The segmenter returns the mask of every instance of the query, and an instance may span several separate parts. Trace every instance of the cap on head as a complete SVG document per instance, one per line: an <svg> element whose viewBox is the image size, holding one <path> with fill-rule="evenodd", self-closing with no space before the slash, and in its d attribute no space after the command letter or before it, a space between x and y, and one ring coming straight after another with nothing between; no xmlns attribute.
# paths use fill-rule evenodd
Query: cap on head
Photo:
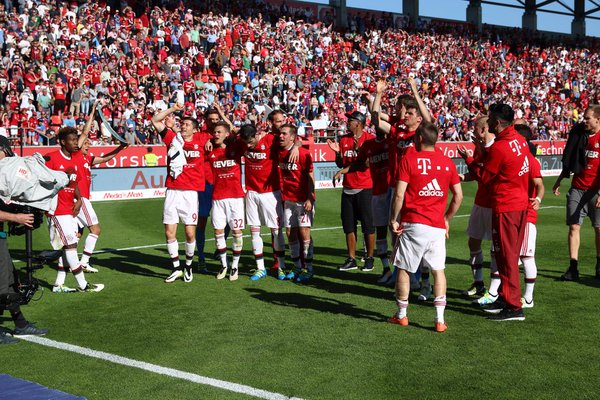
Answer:
<svg viewBox="0 0 600 400"><path fill-rule="evenodd" d="M354 112L345 115L348 119L348 121L352 120L356 120L362 124L364 126L366 122L366 115L358 111L354 111Z"/></svg>

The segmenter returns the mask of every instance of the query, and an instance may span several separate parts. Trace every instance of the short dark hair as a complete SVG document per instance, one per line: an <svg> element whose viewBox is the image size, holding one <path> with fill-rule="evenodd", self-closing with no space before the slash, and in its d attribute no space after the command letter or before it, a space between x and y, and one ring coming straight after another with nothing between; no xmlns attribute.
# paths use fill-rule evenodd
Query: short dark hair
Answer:
<svg viewBox="0 0 600 400"><path fill-rule="evenodd" d="M194 129L198 129L199 125L198 120L190 116L183 116L185 117L181 118L181 121L185 121L186 120L191 121L192 125L193 125Z"/></svg>
<svg viewBox="0 0 600 400"><path fill-rule="evenodd" d="M406 108L408 102L409 104L411 101L415 101L414 97L410 95L406 94L401 94L403 95L398 96L396 104L404 105Z"/></svg>
<svg viewBox="0 0 600 400"><path fill-rule="evenodd" d="M291 124L285 124L280 127L280 132L281 130L281 129L286 128L290 129L290 132L295 136L297 136L297 128L295 125Z"/></svg>
<svg viewBox="0 0 600 400"><path fill-rule="evenodd" d="M416 130L416 134L419 135L423 143L428 146L434 146L438 140L439 130L437 126L429 122L423 121Z"/></svg>
<svg viewBox="0 0 600 400"><path fill-rule="evenodd" d="M414 109L416 111L417 115L418 116L422 117L418 102L413 98L411 97L411 98L406 100L404 103L405 108L406 110L410 109Z"/></svg>
<svg viewBox="0 0 600 400"><path fill-rule="evenodd" d="M153 150L153 148L151 147L147 147L147 152L152 152Z"/></svg>
<svg viewBox="0 0 600 400"><path fill-rule="evenodd" d="M281 110L273 110L268 116L268 120L271 122L273 122L275 116L279 114L286 116L286 114Z"/></svg>
<svg viewBox="0 0 600 400"><path fill-rule="evenodd" d="M69 135L73 135L78 136L78 131L76 128L67 126L59 129L58 134L58 141L65 140Z"/></svg>
<svg viewBox="0 0 600 400"><path fill-rule="evenodd" d="M244 141L248 141L256 136L257 130L256 126L253 124L246 124L242 126L241 126L238 132L239 137Z"/></svg>
<svg viewBox="0 0 600 400"><path fill-rule="evenodd" d="M496 103L489 106L489 113L497 120L501 121L505 125L509 125L513 123L514 119L514 111L510 105L503 103Z"/></svg>
<svg viewBox="0 0 600 400"><path fill-rule="evenodd" d="M206 118L211 114L215 114L220 115L218 111L214 108L208 108L204 113L204 117Z"/></svg>
<svg viewBox="0 0 600 400"><path fill-rule="evenodd" d="M532 132L531 128L527 125L523 124L515 124L514 127L515 130L528 141L532 140L533 135Z"/></svg>

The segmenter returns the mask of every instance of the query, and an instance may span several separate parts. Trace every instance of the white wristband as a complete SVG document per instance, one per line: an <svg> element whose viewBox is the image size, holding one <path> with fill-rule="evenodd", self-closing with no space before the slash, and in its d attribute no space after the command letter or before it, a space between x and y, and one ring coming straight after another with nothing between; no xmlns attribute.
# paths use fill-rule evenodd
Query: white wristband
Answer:
<svg viewBox="0 0 600 400"><path fill-rule="evenodd" d="M535 201L536 199L540 205L542 201L539 197L538 197L535 197Z"/></svg>

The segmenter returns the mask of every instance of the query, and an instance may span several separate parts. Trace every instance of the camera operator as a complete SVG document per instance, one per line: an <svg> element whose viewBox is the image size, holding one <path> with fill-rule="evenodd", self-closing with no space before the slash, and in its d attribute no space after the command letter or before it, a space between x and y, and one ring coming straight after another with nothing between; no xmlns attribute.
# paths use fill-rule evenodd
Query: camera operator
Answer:
<svg viewBox="0 0 600 400"><path fill-rule="evenodd" d="M7 240L7 234L5 230L5 223L12 222L29 227L33 227L34 219L33 214L13 213L0 210L0 314L1 316L6 308L9 311L16 326L11 338L9 331L0 326L0 344L7 344L19 342L14 336L31 335L45 335L49 330L37 328L34 324L27 321L22 312L18 303L19 297L16 287L15 277L16 273L12 260L8 251ZM9 142L6 137L0 136L0 160L14 155L11 150Z"/></svg>

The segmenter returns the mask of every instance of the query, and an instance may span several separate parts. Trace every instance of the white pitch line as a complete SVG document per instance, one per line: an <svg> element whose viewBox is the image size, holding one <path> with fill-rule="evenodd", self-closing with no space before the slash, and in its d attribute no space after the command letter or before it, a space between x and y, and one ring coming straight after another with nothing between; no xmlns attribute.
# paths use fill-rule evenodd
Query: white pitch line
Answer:
<svg viewBox="0 0 600 400"><path fill-rule="evenodd" d="M267 391L240 384L207 377L171 368L163 367L158 365L132 359L67 343L55 341L47 338L35 336L25 336L20 339L41 345L71 352L125 366L140 369L154 373L188 381L221 389L269 400L302 400L299 398L293 397L291 398L282 394Z"/></svg>

